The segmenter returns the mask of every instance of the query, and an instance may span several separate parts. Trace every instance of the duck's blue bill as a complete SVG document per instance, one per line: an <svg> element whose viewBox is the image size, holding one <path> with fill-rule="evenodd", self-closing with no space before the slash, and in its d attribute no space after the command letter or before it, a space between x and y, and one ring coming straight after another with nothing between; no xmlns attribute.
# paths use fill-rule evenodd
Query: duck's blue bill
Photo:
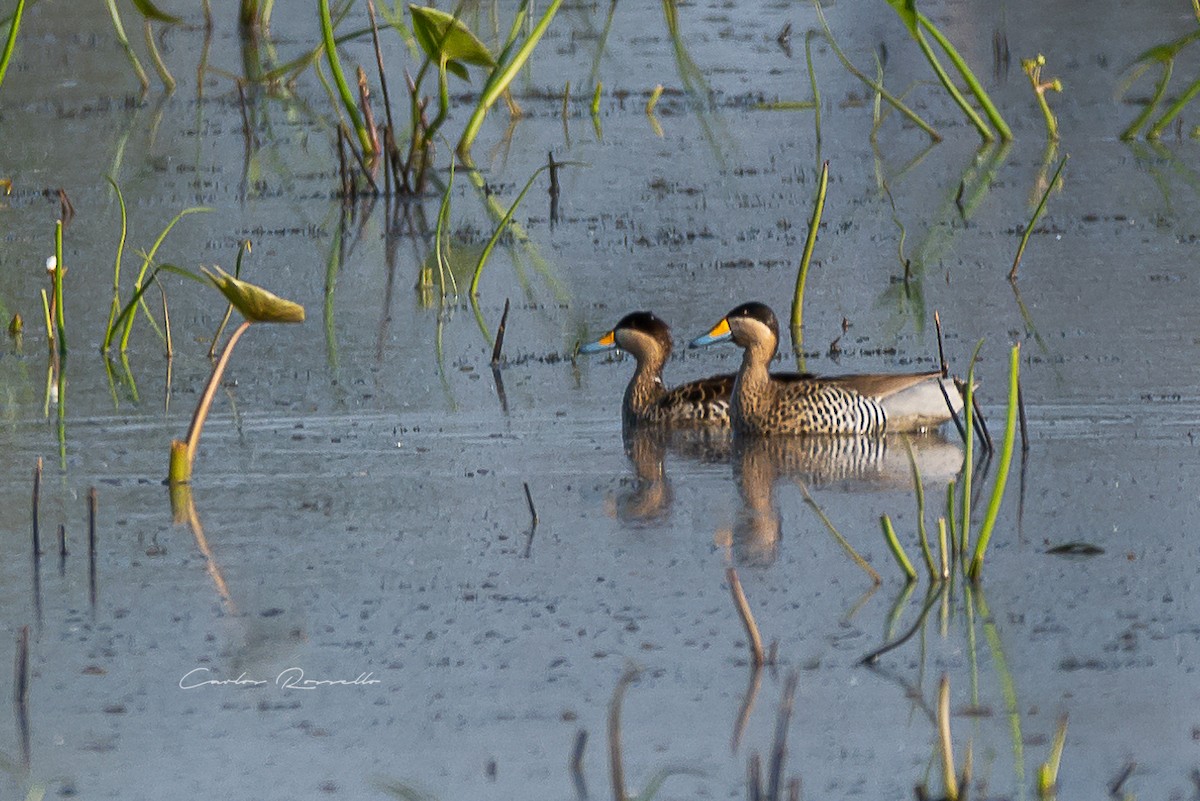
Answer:
<svg viewBox="0 0 1200 801"><path fill-rule="evenodd" d="M696 338L689 343L689 348L696 348L730 340L732 335L727 319L723 318L716 326L706 334Z"/></svg>
<svg viewBox="0 0 1200 801"><path fill-rule="evenodd" d="M610 331L601 338L593 342L582 345L579 349L580 354L589 354L603 352L615 349L617 345L615 341L614 331Z"/></svg>

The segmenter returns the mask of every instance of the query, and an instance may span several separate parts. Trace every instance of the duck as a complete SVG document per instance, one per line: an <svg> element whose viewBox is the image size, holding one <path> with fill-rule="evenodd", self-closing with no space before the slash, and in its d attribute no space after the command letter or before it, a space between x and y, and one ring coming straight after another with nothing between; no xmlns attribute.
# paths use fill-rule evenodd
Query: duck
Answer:
<svg viewBox="0 0 1200 801"><path fill-rule="evenodd" d="M825 434L879 436L892 433L917 432L934 429L952 418L962 408L963 399L954 382L937 371L896 374L865 374L821 377L810 373L769 373L769 365L778 350L779 324L773 311L764 303L750 302L732 309L708 332L689 343L694 348L729 341L743 348L743 359L732 390L729 412L734 433L750 435Z"/></svg>
<svg viewBox="0 0 1200 801"><path fill-rule="evenodd" d="M625 392L622 407L623 426L627 428L648 425L671 427L728 427L730 423L730 399L735 381L732 373L692 381L668 390L662 379L663 368L672 351L673 344L668 325L650 311L638 311L626 315L610 330L597 340L581 346L579 353L590 354L620 349L633 356L637 366Z"/></svg>

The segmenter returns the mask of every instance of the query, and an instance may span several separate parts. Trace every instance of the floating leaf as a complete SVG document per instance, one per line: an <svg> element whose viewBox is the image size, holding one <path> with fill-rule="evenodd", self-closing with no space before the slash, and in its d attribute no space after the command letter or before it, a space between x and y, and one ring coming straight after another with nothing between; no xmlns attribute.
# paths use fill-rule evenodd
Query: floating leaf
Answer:
<svg viewBox="0 0 1200 801"><path fill-rule="evenodd" d="M434 8L410 5L414 33L421 46L431 59L436 61L447 60L447 69L464 78L468 77L462 63L491 68L496 66L495 59L486 46L458 19L452 15Z"/></svg>
<svg viewBox="0 0 1200 801"><path fill-rule="evenodd" d="M292 323L303 322L305 318L304 308L297 303L281 298L258 286L234 277L218 267L214 267L215 272L202 268L202 272L246 319L253 322L271 322Z"/></svg>
<svg viewBox="0 0 1200 801"><path fill-rule="evenodd" d="M141 14L148 19L154 19L165 23L176 24L182 22L181 18L168 14L160 9L150 0L132 0L134 5Z"/></svg>

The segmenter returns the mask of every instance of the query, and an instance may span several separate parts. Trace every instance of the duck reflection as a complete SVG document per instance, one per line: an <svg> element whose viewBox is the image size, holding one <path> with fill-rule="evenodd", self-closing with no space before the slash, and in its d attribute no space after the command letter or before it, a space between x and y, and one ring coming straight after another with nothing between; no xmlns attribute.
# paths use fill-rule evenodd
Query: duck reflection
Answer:
<svg viewBox="0 0 1200 801"><path fill-rule="evenodd" d="M911 445L912 452L924 483L947 483L961 468L962 452L957 445L936 434L907 437L896 435L876 438L845 436L812 435L785 437L740 437L734 442L732 463L742 505L735 516L731 530L717 533L717 544L731 546L736 562L757 565L771 564L776 556L782 528L774 491L781 478L815 487L831 487L847 491L911 488L913 480L907 445Z"/></svg>
<svg viewBox="0 0 1200 801"><path fill-rule="evenodd" d="M693 428L671 429L659 427L627 427L623 431L624 448L633 470L633 477L624 482L620 490L608 500L609 511L625 524L635 526L661 522L669 516L673 499L672 487L664 465L667 453L702 464L719 464L728 462L732 451L732 436L728 428Z"/></svg>
<svg viewBox="0 0 1200 801"><path fill-rule="evenodd" d="M812 487L835 488L846 492L912 488L913 478L908 451L909 445L925 485L945 484L957 474L962 464L962 448L938 434L874 437L812 435L777 437L734 437L728 430L669 430L641 427L624 431L624 445L634 473L608 501L609 512L627 525L640 526L662 522L671 512L674 495L665 464L667 455L700 464L731 463L740 501L731 526L716 532L716 545L731 548L736 563L766 565L775 560L782 527L775 491L782 478Z"/></svg>

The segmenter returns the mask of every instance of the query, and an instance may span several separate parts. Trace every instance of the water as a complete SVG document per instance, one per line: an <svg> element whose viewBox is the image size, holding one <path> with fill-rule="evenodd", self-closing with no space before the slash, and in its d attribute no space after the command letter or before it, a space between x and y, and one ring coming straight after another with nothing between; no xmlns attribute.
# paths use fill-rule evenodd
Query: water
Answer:
<svg viewBox="0 0 1200 801"><path fill-rule="evenodd" d="M818 39L813 53L823 101L819 152L810 111L763 110L758 103L810 98L802 36L817 20L807 6L680 6L681 57L656 5L618 7L598 56L608 5L564 6L514 88L525 115L506 140L507 111L492 112L473 154L502 209L551 150L564 167L558 221L552 225L544 177L516 214L530 239L497 248L481 280L480 313L490 334L511 299L499 395L488 344L463 296L444 309L412 288L431 250L440 195L401 207L392 226L383 200L346 211L339 200L329 101L309 71L287 99L248 89L249 147L235 85L215 70L195 92L204 31L172 28L163 41L180 90L141 101L103 9L28 8L16 59L0 92L1 172L15 187L0 205L0 312L25 318L24 348L0 354L0 600L7 643L32 626L28 753L13 715L0 728L6 794L23 798L32 786L86 798L387 796L402 785L438 798L564 798L578 793L567 764L579 729L588 731L582 774L592 797L611 793L605 732L610 697L627 664L644 669L625 697L621 738L629 793L671 768L660 798L744 797L748 752L768 753L785 675L800 672L786 762L810 797L902 797L927 778L937 791L936 682L949 676L956 759L972 748L977 797L1030 798L1060 715L1069 714L1060 798L1096 798L1133 761L1124 789L1145 798L1191 798L1197 726L1196 496L1200 369L1192 355L1200 328L1191 271L1198 213L1190 109L1159 146L1116 139L1139 107L1114 100L1114 88L1137 53L1193 29L1186 3L1094 11L1089 4L947 4L924 9L973 63L1018 136L1009 150L984 149L941 93L922 84L908 98L946 137L938 146L891 114L871 147L871 97ZM822 159L832 175L805 308L805 367L822 373L927 369L936 363L932 311L940 311L955 371L982 337L981 393L994 430L1001 426L1008 344L1019 340L1032 443L1022 481L1014 468L980 591L947 588L918 635L867 670L857 660L916 621L926 581L907 599L877 526L887 512L920 570L915 503L902 442L877 459L738 450L721 441L622 441L618 408L631 363L569 355L633 308L653 308L685 342L741 300L765 299L786 319ZM243 275L307 307L305 326L253 328L238 347L202 439L195 473L193 526L174 522L164 478L169 440L182 437L211 366L204 354L225 307L211 289L165 274L176 358L139 317L126 372L96 355L107 313L120 212L105 174L119 181L130 212L123 292L162 227L185 206L211 207L178 223L158 255L181 266L233 265L240 239L253 240ZM929 78L926 64L888 8L841 5L826 10L841 47L869 73L872 48L886 44L889 88ZM64 415L45 401L46 361L40 302L61 186L77 210L65 233L68 357ZM735 564L765 639L778 641L778 667L765 672L737 748L730 747L752 676L723 570ZM451 197L452 254L461 287L495 221L460 169ZM932 528L960 456L952 432L917 444ZM36 605L29 554L30 476L43 456L42 541L66 523L70 556L43 556ZM1052 97L1063 139L1052 155L1020 59L1040 52L1066 91ZM278 9L271 34L278 63L303 55L320 37L312 10ZM1070 153L1063 183L1029 241L1015 295L1006 278L1021 232L1058 157ZM241 75L246 61L231 13L219 10L208 63ZM668 382L737 368L734 349L676 353ZM876 592L807 505L795 478L885 580ZM85 495L99 488L96 606L89 604ZM375 682L288 690L275 683L291 667L310 679ZM1014 62L1005 77L992 74L992 33L1005 33ZM407 58L395 34L384 33L394 96ZM1078 541L1104 549L1095 557L1049 555L1047 549ZM595 75L604 85L599 138L587 113ZM652 87L662 83L658 137L643 109ZM1195 53L1183 52L1172 95L1195 73ZM353 43L343 61L371 64L369 44ZM266 684L179 686L189 676ZM456 99L471 89L456 83L451 133L469 114ZM469 21L491 43L491 5ZM792 23L791 56L774 41ZM905 292L899 230L912 273ZM560 95L572 83L565 131Z"/></svg>

